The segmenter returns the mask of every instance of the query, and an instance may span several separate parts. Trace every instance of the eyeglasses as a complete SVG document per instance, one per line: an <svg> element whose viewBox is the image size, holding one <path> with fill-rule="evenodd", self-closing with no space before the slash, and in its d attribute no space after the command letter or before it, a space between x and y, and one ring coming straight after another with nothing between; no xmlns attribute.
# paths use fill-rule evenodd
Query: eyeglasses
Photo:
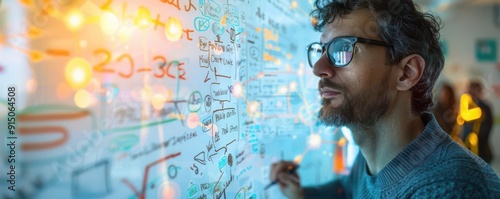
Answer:
<svg viewBox="0 0 500 199"><path fill-rule="evenodd" d="M336 37L331 41L325 44L317 42L313 42L307 46L308 61L311 68L313 68L315 64L321 57L325 51L328 59L331 64L336 67L344 67L348 65L351 61L353 57L354 51L354 47L358 42L363 43L376 45L383 46L388 46L385 42L369 39L353 36L344 36L340 37Z"/></svg>

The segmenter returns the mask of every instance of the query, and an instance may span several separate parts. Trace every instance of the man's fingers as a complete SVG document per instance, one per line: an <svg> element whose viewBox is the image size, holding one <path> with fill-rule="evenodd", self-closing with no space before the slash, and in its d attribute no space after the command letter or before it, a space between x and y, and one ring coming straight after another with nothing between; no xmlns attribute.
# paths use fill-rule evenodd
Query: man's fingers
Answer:
<svg viewBox="0 0 500 199"><path fill-rule="evenodd" d="M300 184L300 179L298 175L296 174L291 174L289 175L288 175L291 182L297 185L298 187Z"/></svg>
<svg viewBox="0 0 500 199"><path fill-rule="evenodd" d="M288 174L282 173L277 177L279 177L279 181L280 185L282 188L290 186L299 187L300 185L300 179L296 176Z"/></svg>
<svg viewBox="0 0 500 199"><path fill-rule="evenodd" d="M270 176L270 180L272 181L276 180L279 174L285 172L287 172L289 167L291 166L295 166L296 164L292 162L280 161L281 162L274 163L272 164L271 169Z"/></svg>

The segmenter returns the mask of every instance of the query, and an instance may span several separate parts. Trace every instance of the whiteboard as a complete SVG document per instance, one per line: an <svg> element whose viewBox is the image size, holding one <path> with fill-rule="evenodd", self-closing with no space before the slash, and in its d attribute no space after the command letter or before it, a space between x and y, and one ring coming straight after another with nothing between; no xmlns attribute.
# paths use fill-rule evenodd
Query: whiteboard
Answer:
<svg viewBox="0 0 500 199"><path fill-rule="evenodd" d="M295 160L301 162L299 172L303 185L325 182L333 177L332 162L340 133L339 129L318 126L316 117L320 106L317 81L307 63L305 45L319 39L319 33L313 31L309 16L312 7L307 1L285 0L162 0L140 1L110 0L36 0L30 1L5 1L0 5L3 45L0 45L1 87L0 107L3 129L7 127L8 107L7 88L16 87L16 163L8 163L8 137L4 138L1 168L7 170L14 164L16 168L16 192L8 190L8 175L1 175L2 194L9 197L46 198L281 198L278 188L263 189L269 182L270 164L280 160ZM73 27L69 21L74 12L83 19L79 27ZM319 143L311 144L311 135L316 135L324 139Z"/></svg>

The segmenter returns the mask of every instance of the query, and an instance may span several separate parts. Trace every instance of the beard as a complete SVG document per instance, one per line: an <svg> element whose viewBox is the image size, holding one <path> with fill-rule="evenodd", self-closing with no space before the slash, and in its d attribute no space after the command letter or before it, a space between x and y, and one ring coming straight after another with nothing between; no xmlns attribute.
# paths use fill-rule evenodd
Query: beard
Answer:
<svg viewBox="0 0 500 199"><path fill-rule="evenodd" d="M328 87L339 90L344 96L342 104L338 107L330 107L331 99L322 99L322 107L319 112L319 118L322 123L329 126L357 126L367 128L373 127L385 114L389 106L389 101L388 96L384 89L386 89L388 84L388 79L384 78L379 84L373 87L375 89L368 91L361 91L356 93L352 93L344 86L332 83L322 78L319 82L319 88Z"/></svg>

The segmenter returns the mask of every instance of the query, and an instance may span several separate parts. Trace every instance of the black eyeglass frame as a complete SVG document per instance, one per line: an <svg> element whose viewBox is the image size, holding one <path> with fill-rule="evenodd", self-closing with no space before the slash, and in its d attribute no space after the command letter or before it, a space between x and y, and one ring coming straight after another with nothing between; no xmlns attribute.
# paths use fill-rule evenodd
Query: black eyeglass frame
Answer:
<svg viewBox="0 0 500 199"><path fill-rule="evenodd" d="M388 47L390 46L386 43L382 41L364 38L360 37L352 36L340 36L342 37L337 37L332 39L330 42L326 43L314 42L310 44L306 47L308 59L309 64L311 68L315 68L314 67L313 63L311 63L310 52L309 54L310 49L313 45L318 44L320 45L322 50L322 54L326 52L327 57L330 64L335 67L340 68L349 65L352 60L354 56L353 54L350 59L346 64L342 65L336 65L334 59L333 61L328 52L330 47L334 42L339 40L341 39L345 40L346 39L350 41L351 42L351 46L354 50L354 48L357 42L361 43L370 44Z"/></svg>

